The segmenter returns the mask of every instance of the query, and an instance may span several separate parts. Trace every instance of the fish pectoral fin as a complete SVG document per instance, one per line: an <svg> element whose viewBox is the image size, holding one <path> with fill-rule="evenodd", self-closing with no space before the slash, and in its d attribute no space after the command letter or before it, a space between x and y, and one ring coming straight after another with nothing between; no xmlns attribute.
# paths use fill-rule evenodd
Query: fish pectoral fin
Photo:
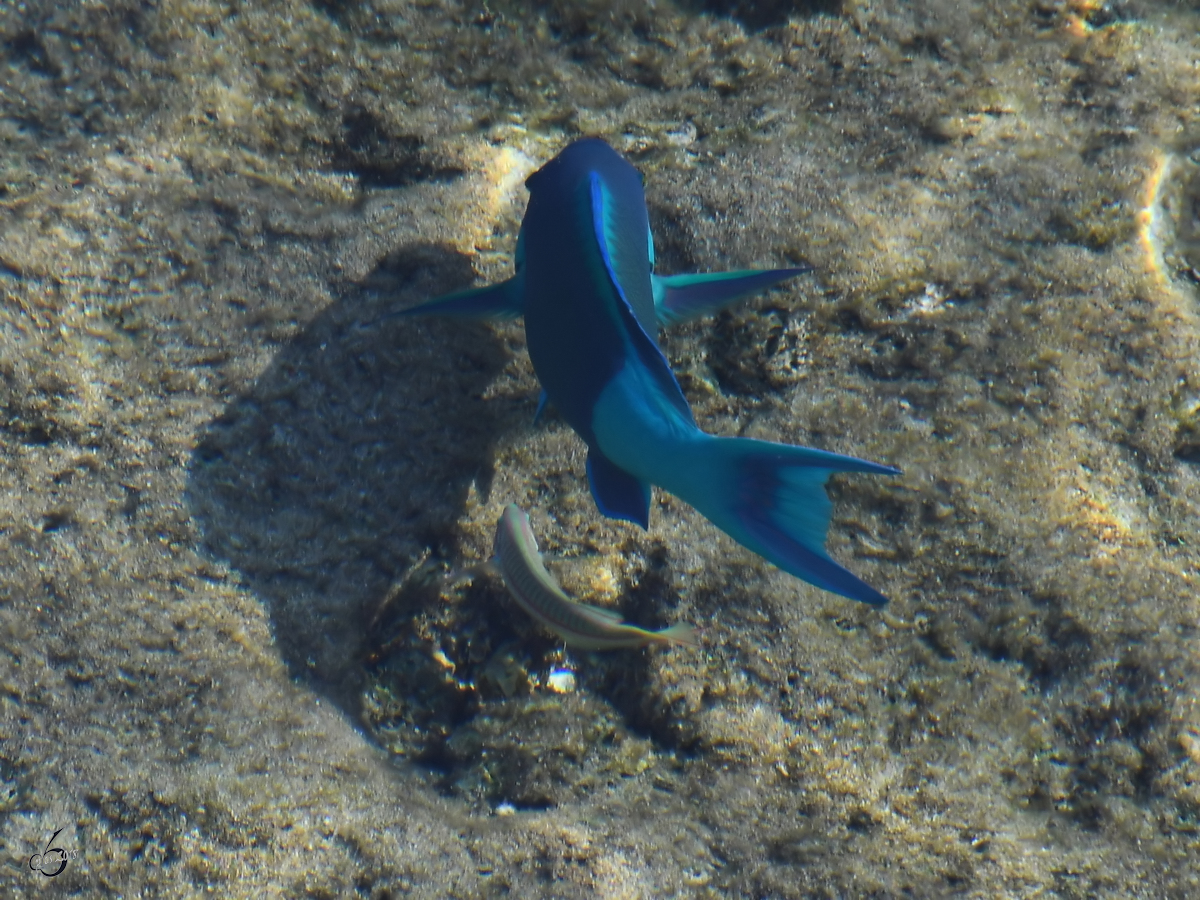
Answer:
<svg viewBox="0 0 1200 900"><path fill-rule="evenodd" d="M589 450L587 462L587 471L592 494L601 513L607 517L628 521L641 526L644 530L648 527L649 507L651 498L650 485L619 468L594 447Z"/></svg>
<svg viewBox="0 0 1200 900"><path fill-rule="evenodd" d="M744 296L764 290L778 283L812 270L809 266L768 270L748 270L668 276L651 275L656 317L660 324L669 325L690 321L713 312Z"/></svg>
<svg viewBox="0 0 1200 900"><path fill-rule="evenodd" d="M429 300L399 312L399 316L430 315L476 319L499 319L520 317L523 313L523 297L520 276L516 275L498 284L454 293Z"/></svg>
<svg viewBox="0 0 1200 900"><path fill-rule="evenodd" d="M547 392L543 389L540 393L537 406L532 423L535 427L538 425L546 409L549 399Z"/></svg>

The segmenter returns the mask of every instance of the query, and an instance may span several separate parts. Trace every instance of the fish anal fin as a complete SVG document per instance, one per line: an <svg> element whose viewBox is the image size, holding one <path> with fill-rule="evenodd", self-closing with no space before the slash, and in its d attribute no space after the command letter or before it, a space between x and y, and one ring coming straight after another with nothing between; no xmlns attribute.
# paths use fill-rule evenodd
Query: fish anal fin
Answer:
<svg viewBox="0 0 1200 900"><path fill-rule="evenodd" d="M619 468L595 448L590 448L587 462L587 471L592 494L601 513L607 517L628 521L648 529L649 509L651 496L650 485Z"/></svg>

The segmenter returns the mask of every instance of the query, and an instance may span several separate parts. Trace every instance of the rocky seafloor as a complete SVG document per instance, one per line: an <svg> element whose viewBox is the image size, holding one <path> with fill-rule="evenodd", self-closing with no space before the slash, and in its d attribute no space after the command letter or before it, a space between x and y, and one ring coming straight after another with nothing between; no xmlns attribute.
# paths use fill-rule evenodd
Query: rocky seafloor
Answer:
<svg viewBox="0 0 1200 900"><path fill-rule="evenodd" d="M491 2L30 2L0 6L0 833L0 895L485 898L1200 897L1200 9L1195 2ZM431 295L506 277L524 203L523 177L578 135L602 135L642 170L661 272L812 264L815 272L706 320L665 331L662 345L704 430L796 442L899 465L901 477L835 476L831 554L893 599L882 611L829 595L778 572L660 491L648 531L600 518L585 486L583 444L553 413L533 424L538 391L519 325L388 318ZM701 627L701 647L591 654L565 650L515 608L496 579L472 573L506 502L527 508L553 572L570 592L653 628L683 620ZM53 879L28 867L57 830L67 866Z"/></svg>

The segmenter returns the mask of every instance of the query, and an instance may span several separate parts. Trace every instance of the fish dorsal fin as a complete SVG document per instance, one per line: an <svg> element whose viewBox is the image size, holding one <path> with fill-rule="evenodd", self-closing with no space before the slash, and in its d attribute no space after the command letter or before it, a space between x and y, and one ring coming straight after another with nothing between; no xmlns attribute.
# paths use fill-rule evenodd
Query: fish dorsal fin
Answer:
<svg viewBox="0 0 1200 900"><path fill-rule="evenodd" d="M644 201L640 192L635 195L618 179L614 187L596 170L589 173L594 236L600 248L606 270L644 331L655 340L657 336L657 323L652 289L648 279L651 269L645 233ZM637 215L639 208L643 214Z"/></svg>
<svg viewBox="0 0 1200 900"><path fill-rule="evenodd" d="M654 339L642 324L643 315L651 324L655 322L652 290L638 291L639 295L645 293L649 309L640 312L632 306L624 288L612 255L609 238L615 224L606 213L607 192L599 173L591 172L590 180L593 227L598 249L617 298L618 312L624 323L635 353L654 379L664 396L688 423L694 424L694 417L665 357Z"/></svg>
<svg viewBox="0 0 1200 900"><path fill-rule="evenodd" d="M622 623L624 621L622 616L614 610L583 603L577 603L576 606L579 613L601 624L609 625Z"/></svg>

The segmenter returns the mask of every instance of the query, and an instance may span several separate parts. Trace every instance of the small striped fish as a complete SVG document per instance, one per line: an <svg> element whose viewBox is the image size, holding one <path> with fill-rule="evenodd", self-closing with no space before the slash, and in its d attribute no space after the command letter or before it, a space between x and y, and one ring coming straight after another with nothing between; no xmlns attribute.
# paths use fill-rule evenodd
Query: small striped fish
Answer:
<svg viewBox="0 0 1200 900"><path fill-rule="evenodd" d="M524 610L557 635L569 646L592 650L602 650L641 646L653 643L698 646L697 632L689 625L680 623L659 631L650 631L623 622L620 615L612 611L575 601L564 592L543 565L528 516L514 504L508 504L498 523L494 544L492 564L498 569L514 599Z"/></svg>

